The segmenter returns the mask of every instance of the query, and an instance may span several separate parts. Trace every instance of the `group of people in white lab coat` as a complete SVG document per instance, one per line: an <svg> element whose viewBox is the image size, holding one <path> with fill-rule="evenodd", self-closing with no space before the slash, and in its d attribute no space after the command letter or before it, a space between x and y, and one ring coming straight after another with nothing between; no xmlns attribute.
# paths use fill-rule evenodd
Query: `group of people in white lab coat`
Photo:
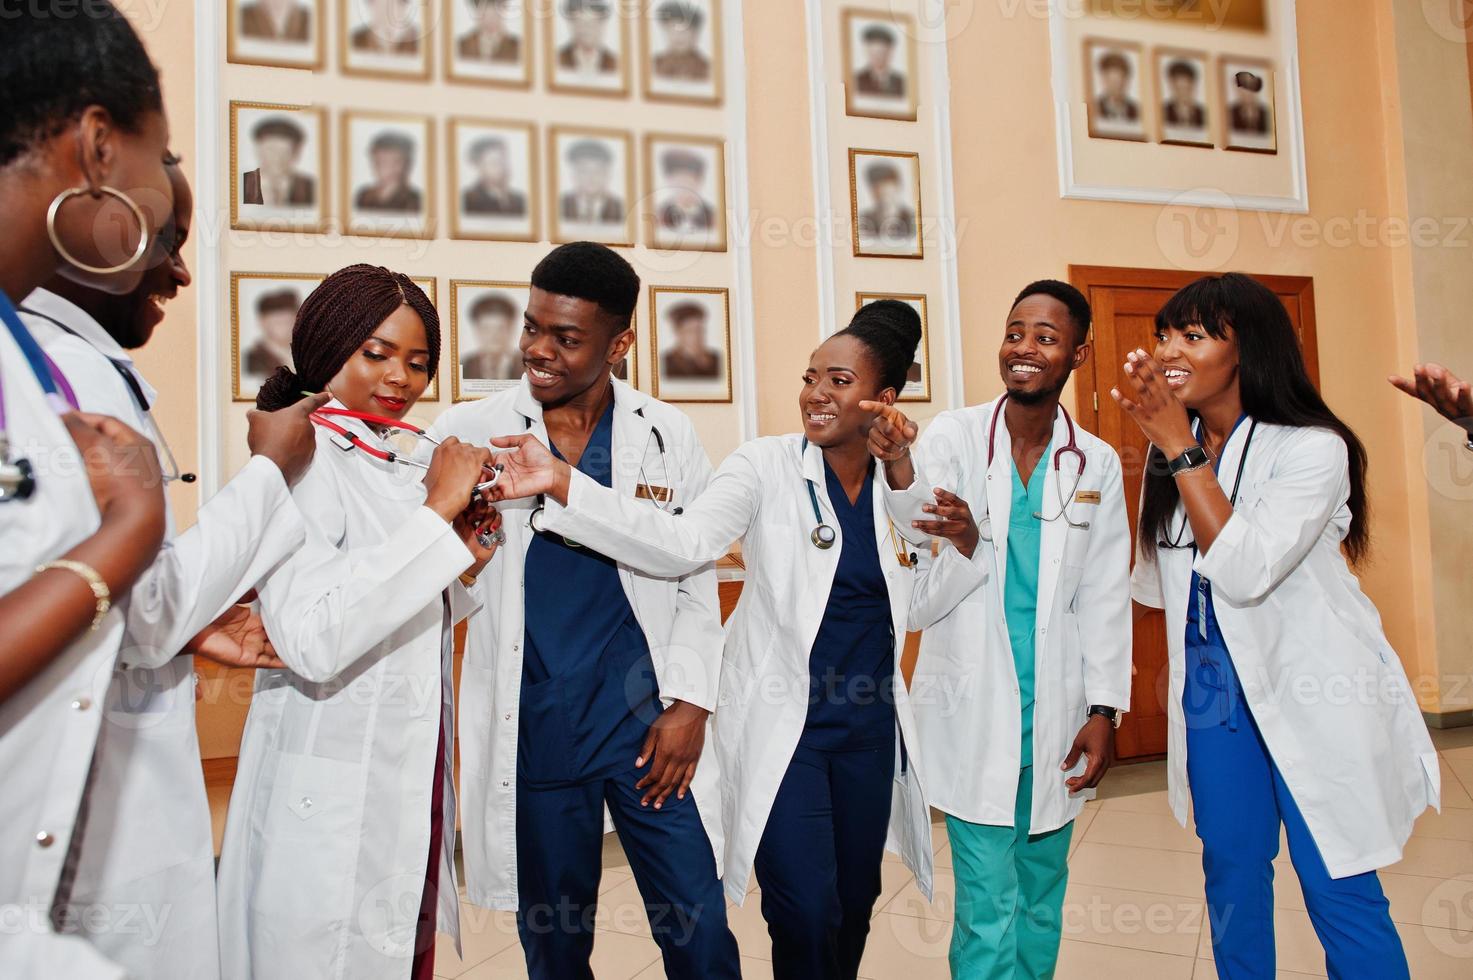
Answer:
<svg viewBox="0 0 1473 980"><path fill-rule="evenodd" d="M590 978L606 819L627 855L668 977L740 977L727 908L760 886L776 978L855 978L861 967L886 849L899 853L928 897L933 887L932 808L945 814L957 892L950 965L956 978L1053 975L1073 822L1113 763L1119 720L1156 679L1132 677L1132 601L1167 611L1169 803L1200 835L1218 975L1273 976L1272 866L1282 827L1332 976L1408 976L1376 870L1397 860L1418 814L1438 801L1438 764L1402 666L1351 569L1369 549L1364 448L1310 385L1287 314L1270 290L1244 275L1207 276L1175 295L1156 318L1154 349L1130 352L1113 397L1149 440L1134 550L1121 459L1058 403L1066 381L1091 356L1089 302L1062 281L1030 283L1006 312L999 352L1003 396L917 425L895 405L922 333L915 310L897 301L872 302L813 352L798 389L798 431L747 442L713 470L687 416L612 377L631 347L639 277L614 251L585 242L556 248L532 271L518 386L447 412L426 432L403 420L433 379L442 344L436 308L408 276L365 264L334 272L301 306L292 362L265 383L250 421L251 460L177 532L163 490L182 474L149 411L158 395L131 360L189 277L181 253L194 205L170 145L156 71L131 27L105 0L80 19L21 14L0 35L0 203L10 226L0 249L0 629L0 974L9 977L430 978L437 930L458 941L457 820L464 826L465 893L472 904L514 910L530 977ZM217 875L194 722L194 656L256 671ZM1473 414L1469 387L1433 365L1396 384L1455 419ZM742 600L723 626L713 566L739 541L746 571ZM455 626L468 626L457 724L451 664ZM910 630L923 631L914 667L902 663Z"/></svg>

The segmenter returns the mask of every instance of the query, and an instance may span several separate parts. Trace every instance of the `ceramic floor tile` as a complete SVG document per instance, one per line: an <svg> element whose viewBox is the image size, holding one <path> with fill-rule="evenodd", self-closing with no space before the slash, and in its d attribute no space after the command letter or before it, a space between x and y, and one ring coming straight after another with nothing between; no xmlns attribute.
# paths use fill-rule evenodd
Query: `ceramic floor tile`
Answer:
<svg viewBox="0 0 1473 980"><path fill-rule="evenodd" d="M916 882L915 875L903 864L881 863L881 893L874 905L875 915L886 906L902 890ZM933 871L933 890L934 888L934 869Z"/></svg>
<svg viewBox="0 0 1473 980"><path fill-rule="evenodd" d="M1191 980L1194 964L1191 958L1122 947L1108 946L1077 941L1065 940L1061 946L1055 980L1178 980Z"/></svg>
<svg viewBox="0 0 1473 980"><path fill-rule="evenodd" d="M737 940L740 951L743 955L771 961L771 942L766 923L761 914L761 896L760 892L749 895L742 906L728 909L728 925Z"/></svg>
<svg viewBox="0 0 1473 980"><path fill-rule="evenodd" d="M1473 726L1465 726L1460 728L1446 729L1429 729L1432 741L1437 750L1441 752L1452 751L1461 748L1473 747Z"/></svg>
<svg viewBox="0 0 1473 980"><path fill-rule="evenodd" d="M1473 796L1470 796L1470 791L1444 757L1440 761L1441 785L1441 801L1443 808L1466 809L1473 809Z"/></svg>
<svg viewBox="0 0 1473 980"><path fill-rule="evenodd" d="M949 973L947 955L950 941L951 923L934 921L907 915L882 913L874 919L859 974L868 980L947 980Z"/></svg>
<svg viewBox="0 0 1473 980"><path fill-rule="evenodd" d="M1473 975L1473 932L1466 929L1448 930L1425 926L1397 925L1407 957L1411 976L1417 980L1466 980Z"/></svg>
<svg viewBox="0 0 1473 980"><path fill-rule="evenodd" d="M1274 909L1274 927L1276 946L1277 968L1286 972L1320 976L1326 976L1324 953L1306 912L1290 909ZM1203 928L1197 954L1199 959L1212 960L1212 952L1209 928Z"/></svg>
<svg viewBox="0 0 1473 980"><path fill-rule="evenodd" d="M742 980L772 980L772 964L768 961L743 955L740 964ZM666 974L662 962L657 960L634 978L634 980L665 980Z"/></svg>
<svg viewBox="0 0 1473 980"><path fill-rule="evenodd" d="M892 899L881 909L885 912L913 916L938 921L952 922L955 909L955 879L951 873L938 870L935 876L933 901L927 902L916 881L912 880Z"/></svg>
<svg viewBox="0 0 1473 980"><path fill-rule="evenodd" d="M1418 817L1413 829L1413 836L1473 841L1473 810L1445 807L1440 813L1430 809Z"/></svg>
<svg viewBox="0 0 1473 980"><path fill-rule="evenodd" d="M1089 829L1102 811L1098 806L1087 806L1075 820L1068 853L1071 857L1087 836Z"/></svg>
<svg viewBox="0 0 1473 980"><path fill-rule="evenodd" d="M1447 879L1382 872L1379 879L1390 903L1392 919L1399 923L1454 930L1467 936L1469 953L1473 955L1473 876L1467 875ZM1469 975L1473 977L1473 962L1469 963Z"/></svg>
<svg viewBox="0 0 1473 980"><path fill-rule="evenodd" d="M1201 853L1201 842L1193 830L1181 827L1173 817L1166 813L1125 812L1113 810L1107 810L1100 813L1089 826L1085 839L1093 843L1114 844L1197 853Z"/></svg>
<svg viewBox="0 0 1473 980"><path fill-rule="evenodd" d="M591 964L593 974L600 980L631 980L659 959L659 951L652 940L610 932L598 932L595 937L594 948ZM459 980L527 980L525 961L520 945L516 945L462 974Z"/></svg>
<svg viewBox="0 0 1473 980"><path fill-rule="evenodd" d="M1100 801L1099 808L1100 812L1126 812L1171 815L1171 810L1165 790L1106 798Z"/></svg>
<svg viewBox="0 0 1473 980"><path fill-rule="evenodd" d="M1473 842L1422 837L1413 837L1406 843L1401 861L1385 870L1396 873L1440 877L1450 877L1473 873Z"/></svg>
<svg viewBox="0 0 1473 980"><path fill-rule="evenodd" d="M1192 976L1194 980L1218 980L1218 975L1214 963L1210 960L1203 959L1196 962L1195 970ZM1280 970L1275 972L1275 980L1299 980L1315 976L1311 974L1301 974Z"/></svg>
<svg viewBox="0 0 1473 980"><path fill-rule="evenodd" d="M435 973L450 978L458 977L471 968L509 947L519 943L514 912L488 910L462 901L460 907L462 956L457 956L453 942L448 935L441 933L436 936Z"/></svg>
<svg viewBox="0 0 1473 980"><path fill-rule="evenodd" d="M1190 958L1195 956L1205 913L1203 900L1088 884L1071 883L1066 892L1063 909L1063 935L1065 939L1110 946L1126 947Z"/></svg>
<svg viewBox="0 0 1473 980"><path fill-rule="evenodd" d="M1138 890L1198 899L1203 895L1203 875L1200 857L1192 853L1097 843L1085 841L1070 859L1070 880L1077 883L1116 887L1127 884Z"/></svg>

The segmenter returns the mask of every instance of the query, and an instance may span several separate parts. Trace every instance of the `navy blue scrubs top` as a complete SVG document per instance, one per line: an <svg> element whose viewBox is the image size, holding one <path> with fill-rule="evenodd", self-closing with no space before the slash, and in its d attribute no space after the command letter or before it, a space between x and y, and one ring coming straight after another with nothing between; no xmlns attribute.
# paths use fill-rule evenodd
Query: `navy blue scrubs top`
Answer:
<svg viewBox="0 0 1473 980"><path fill-rule="evenodd" d="M622 588L616 563L603 555L565 542L558 535L535 534L527 551L524 598L525 637L518 753L519 779L532 787L571 786L632 770L650 725L662 710L648 644ZM613 403L598 422L576 468L605 487L612 486Z"/></svg>
<svg viewBox="0 0 1473 980"><path fill-rule="evenodd" d="M894 643L888 589L876 546L871 478L865 480L855 503L851 504L843 486L825 460L826 485L841 533L840 555L826 610L810 655L810 701L800 745L823 750L871 749L893 744L895 723L894 698Z"/></svg>

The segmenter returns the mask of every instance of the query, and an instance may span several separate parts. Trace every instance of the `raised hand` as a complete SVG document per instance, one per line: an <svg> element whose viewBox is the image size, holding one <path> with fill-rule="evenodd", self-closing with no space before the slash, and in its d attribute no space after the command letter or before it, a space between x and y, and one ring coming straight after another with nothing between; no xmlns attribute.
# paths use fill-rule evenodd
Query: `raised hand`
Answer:
<svg viewBox="0 0 1473 980"><path fill-rule="evenodd" d="M893 405L871 400L865 400L858 403L858 408L862 411L875 413L876 417L869 430L868 444L871 455L885 462L895 461L906 455L918 436L918 427L916 423L908 419L902 411Z"/></svg>
<svg viewBox="0 0 1473 980"><path fill-rule="evenodd" d="M534 435L528 433L514 436L496 437L491 440L491 446L511 451L496 454L496 462L502 467L500 479L492 490L492 498L497 501L529 497L544 494L552 497L560 503L566 504L569 484L571 479L571 467L564 461L559 459Z"/></svg>
<svg viewBox="0 0 1473 980"><path fill-rule="evenodd" d="M1129 353L1124 367L1129 391L1128 395L1119 387L1111 388L1111 395L1138 426L1149 441L1171 459L1197 444L1185 406L1170 388L1160 365L1141 348Z"/></svg>
<svg viewBox="0 0 1473 980"><path fill-rule="evenodd" d="M486 449L462 442L454 437L447 437L435 450L424 479L427 490L426 506L437 512L448 523L453 522L469 505L474 487L483 480L484 473L492 464L491 453Z"/></svg>
<svg viewBox="0 0 1473 980"><path fill-rule="evenodd" d="M328 403L332 396L326 392L304 397L294 404L275 412L252 410L247 413L248 427L247 440L251 453L271 459L281 471L289 486L294 484L306 470L315 452L316 442L313 424L310 419L311 414Z"/></svg>
<svg viewBox="0 0 1473 980"><path fill-rule="evenodd" d="M466 571L473 577L478 576L494 555L504 537L500 533L502 522L501 516L496 508L478 496L453 522L453 527L476 561Z"/></svg>
<svg viewBox="0 0 1473 980"><path fill-rule="evenodd" d="M933 490L937 503L924 505L922 511L935 515L935 519L913 521L912 526L926 534L947 539L967 558L972 558L980 536L980 532L966 501L950 492L938 487Z"/></svg>
<svg viewBox="0 0 1473 980"><path fill-rule="evenodd" d="M1473 384L1462 381L1443 366L1433 363L1415 365L1412 380L1397 376L1391 376L1387 379L1398 389L1429 404L1445 418L1462 428L1473 438Z"/></svg>

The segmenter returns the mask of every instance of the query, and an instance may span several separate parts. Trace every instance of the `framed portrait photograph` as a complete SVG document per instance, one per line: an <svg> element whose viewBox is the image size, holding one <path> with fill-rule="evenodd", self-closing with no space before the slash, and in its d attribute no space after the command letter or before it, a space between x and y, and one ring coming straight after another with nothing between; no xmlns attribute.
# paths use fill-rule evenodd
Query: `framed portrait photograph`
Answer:
<svg viewBox="0 0 1473 980"><path fill-rule="evenodd" d="M842 13L843 64L847 115L913 121L917 120L917 98L916 73L918 66L915 24L907 14L846 8Z"/></svg>
<svg viewBox="0 0 1473 980"><path fill-rule="evenodd" d="M386 237L433 238L434 194L433 184L435 171L433 125L429 117L346 110L342 115L342 211L345 230L351 234Z"/></svg>
<svg viewBox="0 0 1473 980"><path fill-rule="evenodd" d="M929 331L927 315L927 297L923 294L857 292L856 297L856 310L874 301L891 298L906 303L914 308L920 317L922 333L916 352L916 359L908 370L906 383L897 400L904 402L929 402L931 398L931 378L929 368Z"/></svg>
<svg viewBox="0 0 1473 980"><path fill-rule="evenodd" d="M326 231L330 173L327 116L322 108L234 101L230 102L230 212L232 228L245 229Z"/></svg>
<svg viewBox="0 0 1473 980"><path fill-rule="evenodd" d="M524 282L451 280L450 285L451 328L449 332L452 368L452 402L471 401L516 385L524 373L520 343L531 284Z"/></svg>
<svg viewBox="0 0 1473 980"><path fill-rule="evenodd" d="M227 0L227 59L230 63L311 70L320 69L324 63L324 0Z"/></svg>
<svg viewBox="0 0 1473 980"><path fill-rule="evenodd" d="M849 165L853 250L855 256L923 258L922 219L919 154L913 152L849 149Z"/></svg>
<svg viewBox="0 0 1473 980"><path fill-rule="evenodd" d="M1146 116L1143 106L1142 52L1141 45L1117 40L1096 38L1085 40L1085 92L1088 100L1087 109L1088 131L1091 138L1147 141Z"/></svg>
<svg viewBox="0 0 1473 980"><path fill-rule="evenodd" d="M536 129L530 123L454 118L449 121L450 180L454 201L451 213L451 237L455 239L538 242L540 233L538 218L540 198Z"/></svg>
<svg viewBox="0 0 1473 980"><path fill-rule="evenodd" d="M545 0L551 11L551 21L545 24L547 85L551 92L627 97L630 90L630 38L629 23L619 0Z"/></svg>
<svg viewBox="0 0 1473 980"><path fill-rule="evenodd" d="M722 288L693 287L650 287L654 379L651 393L656 397L670 402L732 402L731 347L728 289Z"/></svg>
<svg viewBox="0 0 1473 980"><path fill-rule="evenodd" d="M644 140L644 152L646 244L656 249L707 251L727 250L724 145L720 139L646 133Z"/></svg>
<svg viewBox="0 0 1473 980"><path fill-rule="evenodd" d="M293 368L290 345L297 312L301 304L326 276L316 274L232 272L230 279L230 297L232 376L232 401L254 403L260 385L281 366Z"/></svg>
<svg viewBox="0 0 1473 980"><path fill-rule="evenodd" d="M610 245L633 246L635 239L634 203L635 189L632 137L627 131L558 127L549 128L550 185L554 198L552 212L552 242L559 243L586 240Z"/></svg>
<svg viewBox="0 0 1473 980"><path fill-rule="evenodd" d="M1205 147L1214 147L1207 89L1209 74L1209 59L1205 53L1162 48L1154 51L1155 71L1158 94L1160 143Z"/></svg>
<svg viewBox="0 0 1473 980"><path fill-rule="evenodd" d="M653 0L644 5L641 19L642 85L645 98L651 101L679 102L719 106L723 98L722 76L723 68L720 0Z"/></svg>
<svg viewBox="0 0 1473 980"><path fill-rule="evenodd" d="M339 0L339 65L343 75L413 80L429 80L432 47L428 0Z"/></svg>
<svg viewBox="0 0 1473 980"><path fill-rule="evenodd" d="M445 9L439 29L445 40L444 61L446 78L453 81L516 88L530 88L532 58L530 0L442 0Z"/></svg>
<svg viewBox="0 0 1473 980"><path fill-rule="evenodd" d="M1222 96L1225 136L1224 149L1273 154L1278 153L1276 125L1275 72L1271 63L1260 59L1221 56L1219 76Z"/></svg>

